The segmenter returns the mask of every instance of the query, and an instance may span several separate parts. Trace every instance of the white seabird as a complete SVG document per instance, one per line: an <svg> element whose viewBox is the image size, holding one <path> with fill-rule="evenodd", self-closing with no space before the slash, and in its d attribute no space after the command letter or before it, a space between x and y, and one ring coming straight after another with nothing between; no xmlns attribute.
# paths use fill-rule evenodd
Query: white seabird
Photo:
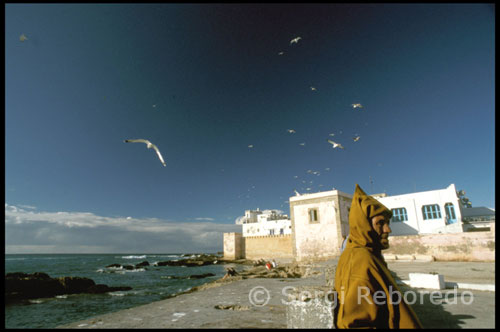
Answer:
<svg viewBox="0 0 500 332"><path fill-rule="evenodd" d="M298 145L305 146L305 142L301 143L298 143L300 144Z"/></svg>
<svg viewBox="0 0 500 332"><path fill-rule="evenodd" d="M293 129L288 129L286 130L290 133L295 133L297 132Z"/></svg>
<svg viewBox="0 0 500 332"><path fill-rule="evenodd" d="M21 34L20 39L21 42L24 42L25 40L29 40L28 39L25 34Z"/></svg>
<svg viewBox="0 0 500 332"><path fill-rule="evenodd" d="M253 148L253 145L248 145L248 148Z"/></svg>
<svg viewBox="0 0 500 332"><path fill-rule="evenodd" d="M163 166L167 166L166 165L160 152L156 145L152 144L150 141L143 139L127 139L123 141L127 143L144 143L146 144L148 149L153 148L156 152Z"/></svg>
<svg viewBox="0 0 500 332"><path fill-rule="evenodd" d="M299 40L303 38L299 37L301 36L297 37L291 40L290 43L290 44L297 43L298 43Z"/></svg>
<svg viewBox="0 0 500 332"><path fill-rule="evenodd" d="M360 139L360 136L357 136L353 138L353 141L356 142Z"/></svg>
<svg viewBox="0 0 500 332"><path fill-rule="evenodd" d="M317 91L317 89L313 86L310 87L312 91Z"/></svg>
<svg viewBox="0 0 500 332"><path fill-rule="evenodd" d="M356 104L352 104L352 107L355 108L363 108L363 106L361 104L357 103Z"/></svg>
<svg viewBox="0 0 500 332"><path fill-rule="evenodd" d="M279 55L283 55L284 53L285 52L281 51L277 54Z"/></svg>
<svg viewBox="0 0 500 332"><path fill-rule="evenodd" d="M329 139L327 139L327 142L331 144L332 144L333 148L338 148L336 147L343 149L345 148L340 144L333 141Z"/></svg>

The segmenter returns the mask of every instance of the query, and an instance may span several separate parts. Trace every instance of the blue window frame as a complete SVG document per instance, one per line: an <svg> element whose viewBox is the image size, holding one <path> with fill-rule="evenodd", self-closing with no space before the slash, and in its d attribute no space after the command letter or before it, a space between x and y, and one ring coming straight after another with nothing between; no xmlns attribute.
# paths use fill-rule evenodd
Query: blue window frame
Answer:
<svg viewBox="0 0 500 332"><path fill-rule="evenodd" d="M447 224L449 224L456 223L457 221L454 209L454 205L451 203L446 203L445 206L446 218Z"/></svg>
<svg viewBox="0 0 500 332"><path fill-rule="evenodd" d="M434 204L432 205L428 205L422 206L422 212L424 220L439 219L441 219L441 215L440 208L438 204Z"/></svg>
<svg viewBox="0 0 500 332"><path fill-rule="evenodd" d="M407 212L406 208L402 207L404 208L398 208L392 209L393 217L392 215L391 222L397 222L408 221Z"/></svg>

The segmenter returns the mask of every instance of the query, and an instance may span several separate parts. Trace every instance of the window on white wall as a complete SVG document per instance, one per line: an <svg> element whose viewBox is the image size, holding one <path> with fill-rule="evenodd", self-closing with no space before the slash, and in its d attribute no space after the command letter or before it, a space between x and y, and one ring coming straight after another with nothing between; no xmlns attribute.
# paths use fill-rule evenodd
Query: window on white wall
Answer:
<svg viewBox="0 0 500 332"><path fill-rule="evenodd" d="M446 203L445 206L446 220L447 224L455 223L457 220L455 212L454 205L451 203Z"/></svg>
<svg viewBox="0 0 500 332"><path fill-rule="evenodd" d="M408 221L407 212L406 208L402 207L404 208L396 208L391 210L393 214L392 219L391 217L391 222L397 222Z"/></svg>
<svg viewBox="0 0 500 332"><path fill-rule="evenodd" d="M317 208L308 209L310 210L308 212L309 216L309 222L312 223L319 223L319 219L318 210Z"/></svg>
<svg viewBox="0 0 500 332"><path fill-rule="evenodd" d="M438 204L434 204L432 205L428 205L422 206L422 212L424 221L425 220L437 219L441 219L441 215L440 208Z"/></svg>

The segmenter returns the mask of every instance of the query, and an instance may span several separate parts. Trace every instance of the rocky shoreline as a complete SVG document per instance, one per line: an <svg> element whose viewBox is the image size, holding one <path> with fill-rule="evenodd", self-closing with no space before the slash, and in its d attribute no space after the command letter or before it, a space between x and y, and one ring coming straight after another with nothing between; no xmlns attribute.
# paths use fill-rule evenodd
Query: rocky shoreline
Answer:
<svg viewBox="0 0 500 332"><path fill-rule="evenodd" d="M31 274L22 272L15 272L5 274L5 294L4 296L6 304L20 303L28 303L28 299L47 298L63 295L87 293L90 294L101 294L109 292L133 290L131 286L110 286L103 284L96 284L94 280L84 277L70 276L54 278L43 272L36 272ZM295 278L296 272L291 272L284 269L277 269L268 274L265 268L258 265L261 263L243 259L237 260L225 260L221 257L217 255L205 254L189 254L180 259L151 263L144 261L134 265L128 264L110 264L105 267L108 270L102 270L99 272L115 272L118 270L129 270L146 269L150 266L160 267L163 266L175 266L196 267L215 264L228 264L232 263L242 265L253 265L258 267L253 271L246 271L237 276L233 277L235 281L242 278L263 277L285 277L288 275ZM196 274L184 276L164 276L168 279L200 279L215 276L212 272L203 274ZM173 294L171 297L177 296L179 294ZM194 291L194 289L190 289L188 292Z"/></svg>
<svg viewBox="0 0 500 332"><path fill-rule="evenodd" d="M126 286L115 286L111 287L104 284L96 284L93 280L89 278L69 276L65 277L51 278L48 274L41 272L36 272L31 274L20 272L5 274L5 303L8 304L21 302L25 302L30 299L55 297L61 295L86 293L93 294L100 294L108 292L132 290L132 287Z"/></svg>

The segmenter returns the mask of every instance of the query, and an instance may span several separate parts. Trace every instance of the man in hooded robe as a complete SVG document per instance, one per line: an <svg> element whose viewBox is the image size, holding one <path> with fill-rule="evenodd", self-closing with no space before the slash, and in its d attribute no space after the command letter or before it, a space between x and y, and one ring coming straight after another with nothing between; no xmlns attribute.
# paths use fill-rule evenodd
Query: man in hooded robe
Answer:
<svg viewBox="0 0 500 332"><path fill-rule="evenodd" d="M391 231L388 225L393 212L372 197L367 195L357 184L355 190L349 214L349 234L345 248L340 257L336 269L334 286L338 296L338 301L334 311L336 328L422 328L420 321L410 306L404 302L404 298L388 268L381 251L389 247L388 236Z"/></svg>

